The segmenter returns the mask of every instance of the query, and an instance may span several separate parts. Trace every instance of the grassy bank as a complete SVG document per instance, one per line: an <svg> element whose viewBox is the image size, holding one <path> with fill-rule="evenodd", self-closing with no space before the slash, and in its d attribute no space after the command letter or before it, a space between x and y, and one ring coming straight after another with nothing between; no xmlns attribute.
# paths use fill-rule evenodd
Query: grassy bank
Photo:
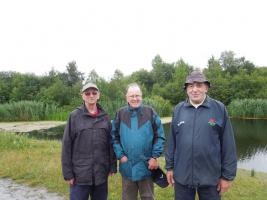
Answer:
<svg viewBox="0 0 267 200"><path fill-rule="evenodd" d="M39 140L30 139L24 136L20 136L9 133L0 132L0 177L10 177L18 182L25 183L34 186L44 186L50 191L56 192L68 198L68 187L62 178L60 162L61 143L57 141ZM238 170L237 178L233 185L233 187L228 193L224 195L223 200L261 200L266 198L267 194L267 174L256 172L252 178L250 171ZM120 176L118 173L117 175L109 179L109 200L118 200L122 198L120 196L121 192L121 181ZM173 189L170 187L163 189L157 187L155 188L156 200L162 200L173 199ZM162 167L164 162L163 160L162 160Z"/></svg>

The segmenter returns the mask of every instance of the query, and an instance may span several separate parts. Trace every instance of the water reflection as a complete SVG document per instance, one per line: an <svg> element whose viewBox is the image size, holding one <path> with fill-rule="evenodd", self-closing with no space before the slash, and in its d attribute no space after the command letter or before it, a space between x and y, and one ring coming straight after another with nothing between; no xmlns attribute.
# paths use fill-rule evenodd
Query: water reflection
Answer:
<svg viewBox="0 0 267 200"><path fill-rule="evenodd" d="M232 120L233 128L235 132L236 142L238 154L239 161L238 162L238 167L246 169L253 169L259 171L267 172L267 120Z"/></svg>
<svg viewBox="0 0 267 200"><path fill-rule="evenodd" d="M39 139L46 139L51 140L55 139L56 140L60 140L62 139L65 127L65 123L64 125L62 125L54 127L47 129L35 130L25 133L28 137Z"/></svg>
<svg viewBox="0 0 267 200"><path fill-rule="evenodd" d="M245 120L231 119L232 123L235 134L238 158L238 167L246 169L253 169L259 171L267 172L267 120ZM167 138L169 131L169 124L164 124L164 129Z"/></svg>

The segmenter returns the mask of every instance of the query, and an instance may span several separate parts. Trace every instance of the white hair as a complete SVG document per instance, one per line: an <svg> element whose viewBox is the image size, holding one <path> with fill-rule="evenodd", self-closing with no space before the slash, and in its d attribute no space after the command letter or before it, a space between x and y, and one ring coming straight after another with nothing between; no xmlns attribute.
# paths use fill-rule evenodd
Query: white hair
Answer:
<svg viewBox="0 0 267 200"><path fill-rule="evenodd" d="M142 95L142 91L140 87L137 83L131 83L127 85L126 90L126 94L127 94L130 88L134 88L135 87L139 88L139 89Z"/></svg>

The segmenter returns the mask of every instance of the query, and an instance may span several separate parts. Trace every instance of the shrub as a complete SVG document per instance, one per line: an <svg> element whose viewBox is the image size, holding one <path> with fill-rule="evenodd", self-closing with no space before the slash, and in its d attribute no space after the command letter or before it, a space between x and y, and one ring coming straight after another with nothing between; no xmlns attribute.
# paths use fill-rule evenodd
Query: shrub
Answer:
<svg viewBox="0 0 267 200"><path fill-rule="evenodd" d="M144 101L143 99L144 104L151 106L156 111L159 116L164 117L169 116L171 115L172 107L169 100L166 100L160 96L154 95L153 96L145 98L144 97Z"/></svg>

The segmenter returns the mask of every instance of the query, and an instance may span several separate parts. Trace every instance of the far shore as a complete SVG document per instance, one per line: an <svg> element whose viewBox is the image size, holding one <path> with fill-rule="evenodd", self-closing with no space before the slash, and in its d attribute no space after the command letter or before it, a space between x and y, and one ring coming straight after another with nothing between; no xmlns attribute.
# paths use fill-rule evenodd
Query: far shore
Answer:
<svg viewBox="0 0 267 200"><path fill-rule="evenodd" d="M47 129L62 125L66 124L66 121L26 121L22 122L0 122L0 131L17 132L17 133L24 132L29 132L35 130ZM263 118L241 117L229 117L232 119L252 120L267 120L267 118ZM172 117L163 117L161 118L162 124L167 124L171 122Z"/></svg>

